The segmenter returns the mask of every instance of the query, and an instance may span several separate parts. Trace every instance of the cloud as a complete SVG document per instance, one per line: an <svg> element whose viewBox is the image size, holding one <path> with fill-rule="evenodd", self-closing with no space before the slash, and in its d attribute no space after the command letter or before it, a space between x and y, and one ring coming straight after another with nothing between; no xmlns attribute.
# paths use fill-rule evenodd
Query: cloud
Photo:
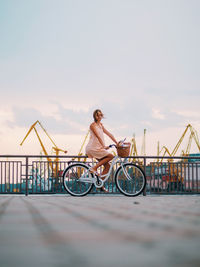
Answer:
<svg viewBox="0 0 200 267"><path fill-rule="evenodd" d="M163 115L160 110L156 108L152 108L152 117L156 119L163 120L165 119L164 113Z"/></svg>
<svg viewBox="0 0 200 267"><path fill-rule="evenodd" d="M11 128L15 127L28 128L34 123L38 120L48 131L54 134L74 134L76 135L85 134L89 125L89 112L81 110L77 111L70 109L66 109L61 106L59 106L57 111L56 116L49 116L44 114L39 110L35 108L28 108L14 107L12 110L12 119L6 119L5 123L7 127Z"/></svg>
<svg viewBox="0 0 200 267"><path fill-rule="evenodd" d="M0 110L0 121L3 131L1 134L2 140L7 140L7 133L10 132L10 138L16 139L17 144L19 144L32 124L37 120L41 122L43 126L60 147L66 147L70 152L77 153L77 152L81 145L82 140L87 132L90 124L93 120L92 115L94 108L101 108L105 115L104 125L118 140L126 137L130 139L134 132L140 145L141 141L142 142L143 130L147 128L147 135L153 140L148 144L152 143L152 148L147 150L152 151L158 137L163 144L175 143L177 137L172 140L164 133L169 131L173 132L177 132L177 129L181 129L180 132L184 130L188 122L182 113L180 112L159 107L153 108L150 103L146 104L139 97L137 101L127 97L125 103L114 103L108 99L102 103L94 106L88 109L77 109L66 108L61 105L53 108L57 116L48 115L48 112L44 113L43 110L47 109L44 104L41 110L33 107L25 108L19 107L15 107L10 110ZM199 129L200 123L195 116L196 121L193 125L195 129ZM42 132L37 124L38 131L43 139ZM28 149L29 142L26 147L22 149ZM186 113L185 115L193 115L195 114ZM152 115L152 110L154 110L154 118ZM37 149L40 149L39 144ZM164 135L161 137L157 135Z"/></svg>
<svg viewBox="0 0 200 267"><path fill-rule="evenodd" d="M11 128L13 128L13 122L14 118L13 113L10 109L6 108L1 108L0 111L0 124L1 130L0 134L2 134L4 130L5 127L8 126Z"/></svg>
<svg viewBox="0 0 200 267"><path fill-rule="evenodd" d="M125 136L130 136L134 133L138 136L142 136L144 128L149 132L154 132L172 127L181 127L190 123L191 118L182 115L195 115L194 119L198 120L197 111L191 114L189 109L186 113L160 104L155 107L153 102L141 92L135 96L134 93L124 94L122 98L117 101L109 97L103 99L103 97L97 98L96 103L90 103L86 109L86 105L82 107L74 105L68 107L56 101L51 103L47 102L42 105L31 105L27 107L16 106L10 109L9 114L10 114L4 122L9 127L20 127L28 129L38 119L50 134L63 135L85 135L88 129L90 124L93 120L92 114L96 108L100 108L105 115L105 119L103 121L104 126L116 136L122 137Z"/></svg>
<svg viewBox="0 0 200 267"><path fill-rule="evenodd" d="M196 118L200 118L200 114L198 110L174 110L174 114L175 113L183 117L188 118L194 118L192 119Z"/></svg>

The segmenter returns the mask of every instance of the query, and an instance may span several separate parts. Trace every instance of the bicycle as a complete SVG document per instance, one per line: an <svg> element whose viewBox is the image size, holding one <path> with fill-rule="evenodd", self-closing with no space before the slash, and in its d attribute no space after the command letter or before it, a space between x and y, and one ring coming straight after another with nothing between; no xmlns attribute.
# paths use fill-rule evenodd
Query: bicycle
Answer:
<svg viewBox="0 0 200 267"><path fill-rule="evenodd" d="M97 188L101 188L104 184L109 178L115 164L119 165L114 173L114 177L115 183L119 191L126 196L130 196L134 197L139 195L144 191L146 184L146 177L144 171L138 166L128 161L127 157L124 158L120 157L118 152L118 155L113 158L111 162L110 168L107 174L103 175L97 175L90 172L90 166L84 163L72 163L64 170L63 175L63 184L65 189L70 195L75 196L84 196L91 192L91 191L94 186ZM115 146L117 148L115 144L108 146L111 147Z"/></svg>

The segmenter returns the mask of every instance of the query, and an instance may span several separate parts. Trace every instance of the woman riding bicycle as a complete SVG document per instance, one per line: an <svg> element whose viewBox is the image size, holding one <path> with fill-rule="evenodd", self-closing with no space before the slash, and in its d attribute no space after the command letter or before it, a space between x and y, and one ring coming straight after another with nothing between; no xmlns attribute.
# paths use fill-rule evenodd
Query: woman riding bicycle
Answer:
<svg viewBox="0 0 200 267"><path fill-rule="evenodd" d="M106 174L109 170L110 166L109 161L111 161L114 157L112 154L107 151L110 148L107 146L105 146L104 137L104 133L117 145L118 143L114 137L110 132L106 130L101 122L102 118L104 118L103 114L100 109L96 109L93 113L94 122L90 125L90 138L88 143L86 147L86 152L87 156L91 158L95 158L99 161L96 165L91 168L90 167L90 172L94 174L97 174L97 170L100 166L104 165L104 171L103 169L102 175Z"/></svg>
<svg viewBox="0 0 200 267"><path fill-rule="evenodd" d="M126 196L136 196L140 194L144 189L146 185L146 179L144 171L138 166L129 161L127 157L129 156L130 144L123 141L117 142L113 135L105 129L101 121L103 117L102 111L98 109L93 112L94 122L90 126L90 139L86 147L86 154L91 158L95 158L99 161L96 165L89 168L88 164L82 162L74 163L70 164L64 171L63 176L63 185L67 192L73 196L83 196L87 195L91 191L94 186L98 189L100 189L105 192L109 192L104 187L105 183L109 178L113 169L114 165L118 164L115 170L113 180L117 188L120 192ZM104 132L116 145L117 153L118 155L114 157L112 154L107 151L109 147L111 147L114 145L105 146L104 137ZM103 165L104 169L100 176L97 172L97 169ZM111 166L108 162L112 160Z"/></svg>

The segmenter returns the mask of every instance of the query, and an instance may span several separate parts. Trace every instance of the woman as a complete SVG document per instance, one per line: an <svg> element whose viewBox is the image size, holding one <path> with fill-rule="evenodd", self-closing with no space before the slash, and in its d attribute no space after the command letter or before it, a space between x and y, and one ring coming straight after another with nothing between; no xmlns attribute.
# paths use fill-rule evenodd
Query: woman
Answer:
<svg viewBox="0 0 200 267"><path fill-rule="evenodd" d="M106 150L110 149L109 148L108 146L105 146L104 137L104 133L108 136L109 136L112 141L116 144L117 144L117 142L113 135L105 129L101 121L103 117L103 112L102 114L101 110L97 109L93 113L94 122L90 125L90 138L88 143L86 147L86 152L87 156L91 158L95 158L99 161L96 165L91 168L90 167L90 172L97 174L97 170L100 166L104 165L104 171L103 169L102 175L106 174L109 170L110 166L109 161L111 161L112 160L114 156Z"/></svg>

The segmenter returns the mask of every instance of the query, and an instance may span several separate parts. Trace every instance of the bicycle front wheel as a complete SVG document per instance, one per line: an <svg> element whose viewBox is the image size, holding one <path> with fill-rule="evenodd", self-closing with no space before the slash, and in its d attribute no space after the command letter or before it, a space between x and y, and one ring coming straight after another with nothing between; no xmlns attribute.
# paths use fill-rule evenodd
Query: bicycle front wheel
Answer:
<svg viewBox="0 0 200 267"><path fill-rule="evenodd" d="M118 168L115 175L115 182L117 187L121 193L127 196L133 196L131 197L137 196L142 193L146 185L146 177L142 169L136 165L135 165L132 163L127 163Z"/></svg>
<svg viewBox="0 0 200 267"><path fill-rule="evenodd" d="M72 164L68 167L65 170L63 174L63 185L66 191L73 196L84 196L90 192L92 190L93 184L89 182L85 181L83 181L84 179L91 178L92 174L90 174L88 170L89 168L87 165L79 163L75 164ZM81 180L79 179L82 178Z"/></svg>

